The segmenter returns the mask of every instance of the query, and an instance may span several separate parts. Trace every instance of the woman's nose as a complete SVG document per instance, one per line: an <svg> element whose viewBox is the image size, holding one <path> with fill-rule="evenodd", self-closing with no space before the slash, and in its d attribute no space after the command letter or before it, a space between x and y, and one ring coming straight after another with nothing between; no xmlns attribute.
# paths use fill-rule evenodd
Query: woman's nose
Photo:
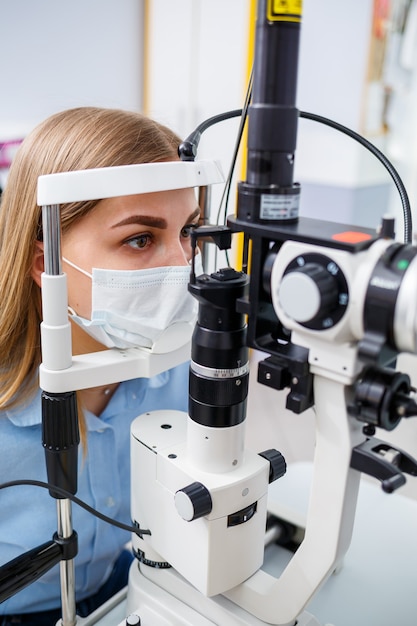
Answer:
<svg viewBox="0 0 417 626"><path fill-rule="evenodd" d="M166 263L167 265L178 266L183 266L188 265L191 257L191 249L188 254L181 243L177 241L170 246L167 256Z"/></svg>

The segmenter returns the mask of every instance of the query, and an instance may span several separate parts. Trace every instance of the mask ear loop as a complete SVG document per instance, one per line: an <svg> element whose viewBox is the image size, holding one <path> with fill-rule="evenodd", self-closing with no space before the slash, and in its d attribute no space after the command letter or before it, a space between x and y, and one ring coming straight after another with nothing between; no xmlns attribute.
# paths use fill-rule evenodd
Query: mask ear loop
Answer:
<svg viewBox="0 0 417 626"><path fill-rule="evenodd" d="M62 257L62 260L75 269L85 275L91 279L92 279L92 275L90 274L86 271L64 257ZM74 317L78 316L75 310L69 305L68 304L67 309L68 313L70 317Z"/></svg>
<svg viewBox="0 0 417 626"><path fill-rule="evenodd" d="M91 279L92 279L92 274L81 268L74 263L68 260L67 258L63 257L61 259L73 268L80 272Z"/></svg>

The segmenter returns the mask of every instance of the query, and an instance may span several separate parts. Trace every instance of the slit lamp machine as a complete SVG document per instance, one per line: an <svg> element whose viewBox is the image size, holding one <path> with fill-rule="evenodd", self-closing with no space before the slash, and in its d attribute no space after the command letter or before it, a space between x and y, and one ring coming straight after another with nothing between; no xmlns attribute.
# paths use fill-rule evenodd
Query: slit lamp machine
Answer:
<svg viewBox="0 0 417 626"><path fill-rule="evenodd" d="M198 320L193 330L190 348L188 328L167 352L163 340L157 351L115 349L83 356L72 356L65 275L61 270L60 203L187 187L203 187L224 180L217 163L196 160L198 139L207 126L229 116L217 116L180 145L180 162L131 166L41 176L38 187L38 204L43 206L45 269L42 282L43 307L41 385L43 392L43 433L51 496L57 500L58 529L52 540L30 555L0 569L0 599L4 599L60 561L63 626L98 623L98 617L76 618L73 559L77 552L76 533L71 524L71 494L76 495L78 434L75 390L158 373L190 359L189 412L157 411L138 416L131 426L131 492L132 542L135 559L131 567L124 624L201 626L230 625L325 626L314 613L315 602L349 556L362 473L380 481L384 500L405 483L405 475L417 475L417 462L411 455L376 437L376 429L393 431L401 420L417 414L410 376L396 369L399 354L417 352L417 247L410 242L411 218L407 195L393 167L387 166L404 202L405 243L395 241L392 220L385 217L375 230L299 216L300 185L292 180L299 116L322 119L299 111L295 105L302 2L283 3L259 0L252 91L247 110L230 113L248 117L247 178L238 185L237 211L224 226L206 224L192 231L193 246L209 238L222 250L230 247L233 233L243 233L242 272L228 266L198 276L191 267L189 290L199 303ZM249 374L286 397L286 408L297 415L312 407L315 417L315 454L308 480L308 503L304 517L289 513L288 498L306 487L292 480L292 468L275 447L256 453L244 447ZM250 372L249 349L265 354L256 372ZM268 571L270 543L280 564L279 572ZM413 616L399 612L397 623L412 624ZM52 555L39 565L38 552ZM350 621L361 626L384 622ZM281 545L292 546L280 557Z"/></svg>

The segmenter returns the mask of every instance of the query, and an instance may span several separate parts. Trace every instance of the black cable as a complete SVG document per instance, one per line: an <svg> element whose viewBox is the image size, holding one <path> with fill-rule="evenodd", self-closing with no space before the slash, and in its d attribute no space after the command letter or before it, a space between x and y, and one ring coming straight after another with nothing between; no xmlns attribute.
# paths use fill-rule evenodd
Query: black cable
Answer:
<svg viewBox="0 0 417 626"><path fill-rule="evenodd" d="M229 199L231 184L239 150L247 117L248 110L252 96L253 80L253 69L252 71L249 80L243 108L241 111L241 121L238 130L237 136L227 179L220 203L217 216L216 224L218 225L220 220L221 207L224 201L225 202L224 215L224 223L226 222L227 210Z"/></svg>
<svg viewBox="0 0 417 626"><path fill-rule="evenodd" d="M210 127L215 124L225 120L240 116L242 115L242 108L218 114L209 118L198 125L196 129L182 142L178 148L178 154L181 160L186 161L194 161L197 151L198 146L202 133Z"/></svg>
<svg viewBox="0 0 417 626"><path fill-rule="evenodd" d="M36 486L50 490L71 501L106 523L113 525L123 530L137 534L138 536L145 535L151 535L151 531L146 529L142 529L138 526L134 526L125 524L107 516L101 513L92 507L69 492L56 486L46 482L28 479L26 480L18 480L0 483L0 490L3 489L16 486L25 485Z"/></svg>
<svg viewBox="0 0 417 626"><path fill-rule="evenodd" d="M216 220L216 224L219 224L222 204L225 202L225 207L224 212L226 217L232 179L234 171L242 137L252 93L253 77L253 69L252 71L249 80L243 109L237 109L219 114L211 117L199 124L195 130L182 142L178 148L178 154L183 161L194 161L202 133L214 124L236 117L241 117L234 149L232 156L231 163L222 196L220 201ZM228 256L226 250L226 257Z"/></svg>
<svg viewBox="0 0 417 626"><path fill-rule="evenodd" d="M409 244L412 240L412 218L410 204L407 192L404 184L400 176L388 158L373 144L358 133L347 127L337 122L322 116L308 112L300 111L299 117L320 123L328 126L345 134L359 143L368 150L379 160L389 173L399 193L403 210L404 226L404 241ZM179 153L182 160L194 160L202 133L213 124L237 116L242 116L242 122L240 126L238 139L235 150L235 156L239 148L248 106L248 101L244 109L235 110L214 116L201 123L193 133L183 142L179 148ZM218 216L220 214L223 197L228 197L230 189L223 195L219 209ZM231 173L229 173L230 179L233 172L234 163L232 163ZM251 86L249 85L247 94L251 94ZM230 185L228 177L226 184ZM225 213L227 208L227 202L225 208Z"/></svg>
<svg viewBox="0 0 417 626"><path fill-rule="evenodd" d="M383 165L388 171L396 186L400 196L403 210L404 222L404 241L410 244L412 235L412 220L410 204L407 192L403 183L398 173L394 167L384 154L370 142L362 136L354 131L328 118L318 115L306 112L300 111L298 115L302 118L318 122L333 128L347 135L358 142L372 153Z"/></svg>
<svg viewBox="0 0 417 626"><path fill-rule="evenodd" d="M226 224L226 220L227 214L232 180L236 164L239 150L247 117L248 110L252 96L253 80L253 69L252 71L249 80L243 108L241 112L241 119L233 152L230 166L227 178L221 199L220 200L216 221L217 226L220 222L220 218L222 206L224 202L224 216L223 223ZM228 250L225 250L226 260L229 265L229 257Z"/></svg>

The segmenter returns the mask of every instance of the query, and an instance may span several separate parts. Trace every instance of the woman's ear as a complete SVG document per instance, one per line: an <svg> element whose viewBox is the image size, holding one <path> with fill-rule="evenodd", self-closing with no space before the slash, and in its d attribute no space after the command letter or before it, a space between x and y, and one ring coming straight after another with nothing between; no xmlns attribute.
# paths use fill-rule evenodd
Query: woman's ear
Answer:
<svg viewBox="0 0 417 626"><path fill-rule="evenodd" d="M40 287L41 285L41 275L44 271L44 247L43 242L37 241L35 245L35 250L32 263L31 275L36 284Z"/></svg>

